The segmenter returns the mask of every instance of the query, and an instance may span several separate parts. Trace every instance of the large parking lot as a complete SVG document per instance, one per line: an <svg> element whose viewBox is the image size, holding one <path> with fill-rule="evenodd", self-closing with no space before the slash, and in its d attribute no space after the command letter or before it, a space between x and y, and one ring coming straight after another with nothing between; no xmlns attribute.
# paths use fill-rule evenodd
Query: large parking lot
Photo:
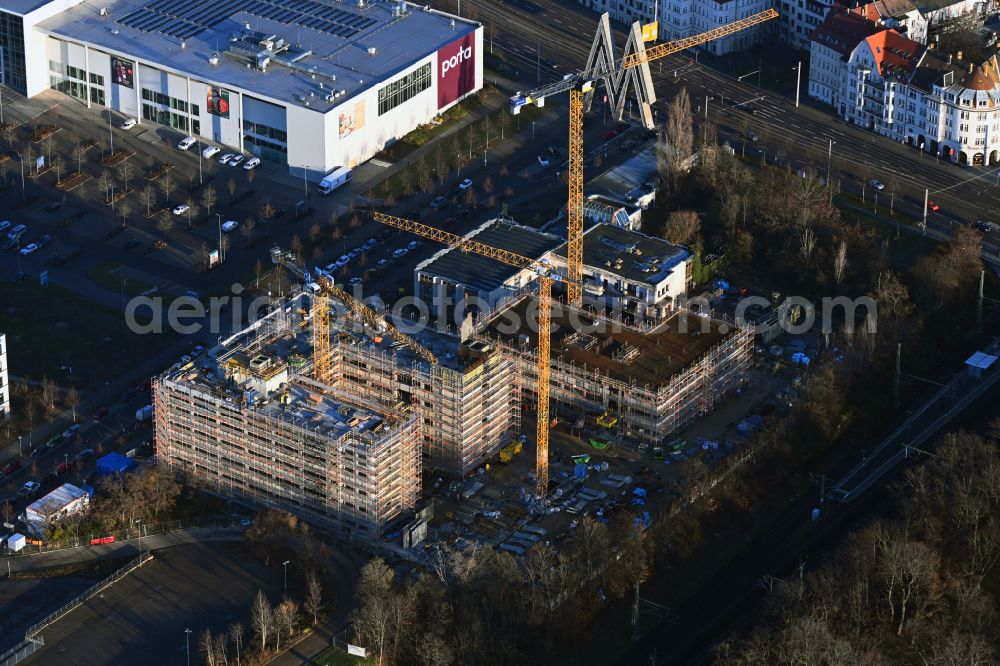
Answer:
<svg viewBox="0 0 1000 666"><path fill-rule="evenodd" d="M239 544L198 544L157 552L155 559L110 587L42 632L46 646L25 662L31 664L59 665L132 666L139 664L185 663L185 628L191 628L191 664L202 663L197 644L202 630L207 627L216 632L235 622L242 622L249 632L250 605L258 590L262 590L274 601L280 597L283 585L281 564L267 568L248 558Z"/></svg>

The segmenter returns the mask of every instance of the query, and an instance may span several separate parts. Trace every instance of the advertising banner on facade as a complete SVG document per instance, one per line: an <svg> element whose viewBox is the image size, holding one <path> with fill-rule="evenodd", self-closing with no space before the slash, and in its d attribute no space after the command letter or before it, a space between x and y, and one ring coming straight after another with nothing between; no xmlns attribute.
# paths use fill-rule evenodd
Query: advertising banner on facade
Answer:
<svg viewBox="0 0 1000 666"><path fill-rule="evenodd" d="M365 124L365 108L364 99L355 104L353 110L348 110L342 111L339 115L339 137L343 139L355 132L361 130Z"/></svg>
<svg viewBox="0 0 1000 666"><path fill-rule="evenodd" d="M112 56L110 60L111 64L111 79L113 83L130 88L134 88L134 63L131 61Z"/></svg>
<svg viewBox="0 0 1000 666"><path fill-rule="evenodd" d="M470 33L437 51L438 75L438 105L439 109L453 102L460 97L474 89L475 85L476 72L475 33Z"/></svg>
<svg viewBox="0 0 1000 666"><path fill-rule="evenodd" d="M216 87L209 86L207 90L206 101L207 113L229 119L230 115L230 110L229 91Z"/></svg>

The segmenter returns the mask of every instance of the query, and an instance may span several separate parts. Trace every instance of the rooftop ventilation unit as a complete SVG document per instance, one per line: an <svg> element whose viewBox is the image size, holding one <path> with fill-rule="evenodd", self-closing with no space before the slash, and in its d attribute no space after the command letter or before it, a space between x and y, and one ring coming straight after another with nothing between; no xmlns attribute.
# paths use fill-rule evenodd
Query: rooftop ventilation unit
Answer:
<svg viewBox="0 0 1000 666"><path fill-rule="evenodd" d="M371 56L375 56L377 53L377 48L375 47L369 47L367 50L368 55Z"/></svg>
<svg viewBox="0 0 1000 666"><path fill-rule="evenodd" d="M208 59L209 64L213 65L218 65L219 61L219 57L216 55L214 55Z"/></svg>
<svg viewBox="0 0 1000 666"><path fill-rule="evenodd" d="M108 15L108 10L106 7L102 7L99 11L99 15L103 17Z"/></svg>

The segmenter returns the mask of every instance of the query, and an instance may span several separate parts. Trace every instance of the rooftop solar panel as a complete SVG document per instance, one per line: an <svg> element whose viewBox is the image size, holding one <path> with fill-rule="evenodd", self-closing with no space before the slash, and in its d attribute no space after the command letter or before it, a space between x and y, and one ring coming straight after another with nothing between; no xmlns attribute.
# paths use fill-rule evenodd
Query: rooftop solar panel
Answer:
<svg viewBox="0 0 1000 666"><path fill-rule="evenodd" d="M236 13L242 12L281 23L297 25L343 38L350 38L376 24L374 20L345 10L309 0L223 0L216 2L206 3L201 0L154 0L144 6L127 14L117 21L122 25L146 32L157 32L182 39L187 39L205 30L213 28Z"/></svg>

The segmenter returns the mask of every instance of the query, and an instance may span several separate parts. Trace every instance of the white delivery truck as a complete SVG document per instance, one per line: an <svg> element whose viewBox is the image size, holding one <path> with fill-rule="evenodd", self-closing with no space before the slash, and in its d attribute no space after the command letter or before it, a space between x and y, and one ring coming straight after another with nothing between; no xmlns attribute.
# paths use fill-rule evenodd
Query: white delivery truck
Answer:
<svg viewBox="0 0 1000 666"><path fill-rule="evenodd" d="M145 405L137 410L135 415L137 422L141 423L151 419L153 413L153 409L152 405Z"/></svg>
<svg viewBox="0 0 1000 666"><path fill-rule="evenodd" d="M350 181L352 177L352 170L347 167L338 167L333 171L322 179L318 185L318 190L322 195L327 195L339 187Z"/></svg>

